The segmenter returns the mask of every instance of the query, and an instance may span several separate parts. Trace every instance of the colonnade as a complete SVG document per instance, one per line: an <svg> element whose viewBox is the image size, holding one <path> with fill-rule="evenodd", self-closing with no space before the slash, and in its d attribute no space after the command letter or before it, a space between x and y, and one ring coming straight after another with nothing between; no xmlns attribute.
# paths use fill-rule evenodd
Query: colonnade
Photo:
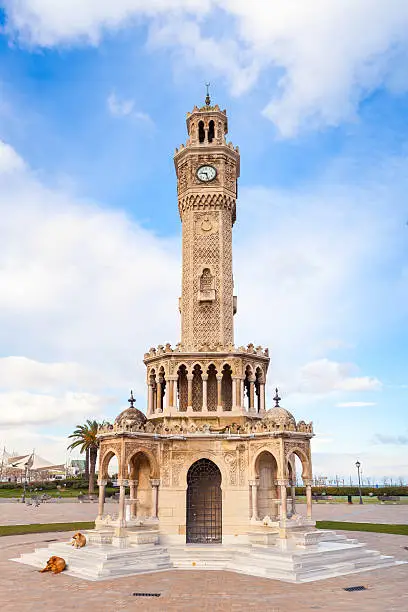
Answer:
<svg viewBox="0 0 408 612"><path fill-rule="evenodd" d="M292 481L279 479L276 482L279 488L279 497L277 500L279 503L279 519L281 526L284 526L289 515L292 516L296 514L296 502L295 483ZM251 522L256 522L265 518L258 515L258 489L260 482L259 478L257 478L248 482L251 490ZM306 491L306 506L307 504L306 516L308 520L312 519L312 480L303 480ZM287 489L290 485L291 490L290 497L291 507L289 511L288 504ZM278 517L269 517L273 519Z"/></svg>
<svg viewBox="0 0 408 612"><path fill-rule="evenodd" d="M130 520L135 519L137 514L137 494L138 480L121 479L118 481L119 487L118 527L122 528L126 527L127 522L126 515L126 501L128 501L130 505ZM152 501L151 505L152 511L150 519L154 520L158 520L158 498L160 482L160 479L150 479L150 483L152 488ZM102 520L104 513L104 508L107 480L102 479L98 481L99 490L98 509L98 515L97 520ZM130 495L128 499L126 499L126 487L130 487Z"/></svg>
<svg viewBox="0 0 408 612"><path fill-rule="evenodd" d="M168 375L162 374L151 376L148 382L148 416L161 413L165 415L170 413L191 411L198 412L215 412L219 413L232 411L247 414L265 414L265 383L263 378L258 378L254 375L237 376L231 375L227 380L223 379L228 373L216 374L216 405L209 406L209 373L201 373L198 378L200 387L199 391L200 405L194 400L193 386L194 372L187 372L184 380L179 375ZM186 384L186 406L181 406L180 389L182 384ZM227 407L223 391L224 385L228 386L228 392L231 399L231 405Z"/></svg>

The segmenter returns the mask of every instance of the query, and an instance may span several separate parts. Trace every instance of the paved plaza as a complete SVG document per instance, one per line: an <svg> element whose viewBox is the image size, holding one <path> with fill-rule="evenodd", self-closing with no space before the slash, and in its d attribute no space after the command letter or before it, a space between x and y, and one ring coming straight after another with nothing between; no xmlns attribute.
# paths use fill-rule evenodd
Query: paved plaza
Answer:
<svg viewBox="0 0 408 612"><path fill-rule="evenodd" d="M220 611L263 610L270 612L315 610L408 611L408 564L386 569L370 571L306 584L291 584L225 572L167 571L94 583L63 575L39 574L34 568L8 561L23 552L28 552L39 546L47 546L50 540L65 541L69 536L65 532L4 537L0 541L0 587L2 612L27 612L44 607L49 612L65 610L80 610L104 612L113 612L125 610ZM15 503L0 503L1 524L82 520L91 520L95 517L96 504L65 503L43 504L36 509ZM407 522L408 509L404 506L369 505L371 506L318 504L313 504L314 518L320 519L400 523ZM383 534L347 532L348 537L354 537L385 554L390 554L401 560L408 560L408 537ZM361 584L368 589L362 592L347 593L342 588ZM132 596L138 592L161 593L158 599ZM109 504L113 511L118 504ZM305 506L299 505L300 512Z"/></svg>
<svg viewBox="0 0 408 612"><path fill-rule="evenodd" d="M305 584L291 584L221 571L167 571L100 582L88 582L65 575L40 574L35 568L8 561L22 552L29 552L37 546L48 546L47 541L54 539L67 540L67 534L51 533L1 538L0 561L1 612L31 612L38 609L44 609L48 612L60 612L65 609L92 612L117 612L125 610L211 612L234 612L250 610L285 612L313 610L356 611L408 611L408 595L406 586L408 578L408 565L356 574ZM356 537L385 554L391 554L400 559L408 560L408 551L404 548L408 543L406 537L383 534L365 534L348 532L349 537ZM343 591L344 587L362 585L367 587L367 591L350 593ZM146 598L132 596L136 592L161 593L159 598Z"/></svg>
<svg viewBox="0 0 408 612"><path fill-rule="evenodd" d="M91 521L95 519L98 507L98 503L79 503L75 501L60 501L53 503L44 503L37 507L27 506L20 503L0 500L0 525L79 521ZM349 521L394 524L408 524L408 505L368 504L364 505L332 504L321 502L313 503L313 519L318 520ZM105 508L107 513L118 513L118 503L107 500ZM297 512L306 515L306 504L297 504Z"/></svg>

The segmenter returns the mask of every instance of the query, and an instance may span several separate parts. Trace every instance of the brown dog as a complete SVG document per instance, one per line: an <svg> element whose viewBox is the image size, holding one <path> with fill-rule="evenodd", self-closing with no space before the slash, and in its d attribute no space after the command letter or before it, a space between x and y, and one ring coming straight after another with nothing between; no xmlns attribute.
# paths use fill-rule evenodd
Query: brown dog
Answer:
<svg viewBox="0 0 408 612"><path fill-rule="evenodd" d="M85 546L86 544L86 537L78 531L72 538L72 543L70 544L76 548L80 548Z"/></svg>
<svg viewBox="0 0 408 612"><path fill-rule="evenodd" d="M40 573L52 571L55 574L61 573L65 568L66 567L66 563L64 559L60 557L56 556L52 556L48 561L46 567L41 570L40 571L39 569Z"/></svg>

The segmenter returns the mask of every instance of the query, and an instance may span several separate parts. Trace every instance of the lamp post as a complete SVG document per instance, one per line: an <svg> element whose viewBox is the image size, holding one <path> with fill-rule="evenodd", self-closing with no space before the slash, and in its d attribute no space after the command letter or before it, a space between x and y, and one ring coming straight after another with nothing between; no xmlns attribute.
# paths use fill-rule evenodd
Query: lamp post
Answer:
<svg viewBox="0 0 408 612"><path fill-rule="evenodd" d="M357 468L358 474L359 493L359 504L363 504L362 496L361 491L361 482L360 471L361 463L357 460L356 464L355 464Z"/></svg>

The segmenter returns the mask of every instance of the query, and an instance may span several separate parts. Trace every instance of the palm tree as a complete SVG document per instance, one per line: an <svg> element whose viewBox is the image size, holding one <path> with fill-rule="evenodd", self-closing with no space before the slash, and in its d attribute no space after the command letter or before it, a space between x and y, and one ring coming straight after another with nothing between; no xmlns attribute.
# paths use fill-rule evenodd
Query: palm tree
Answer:
<svg viewBox="0 0 408 612"><path fill-rule="evenodd" d="M81 453L86 453L86 457L89 458L89 483L88 494L94 494L96 465L99 442L97 438L97 432L100 425L97 421L87 420L84 425L77 425L75 431L67 437L76 439L68 446L68 449L73 449L79 447Z"/></svg>

